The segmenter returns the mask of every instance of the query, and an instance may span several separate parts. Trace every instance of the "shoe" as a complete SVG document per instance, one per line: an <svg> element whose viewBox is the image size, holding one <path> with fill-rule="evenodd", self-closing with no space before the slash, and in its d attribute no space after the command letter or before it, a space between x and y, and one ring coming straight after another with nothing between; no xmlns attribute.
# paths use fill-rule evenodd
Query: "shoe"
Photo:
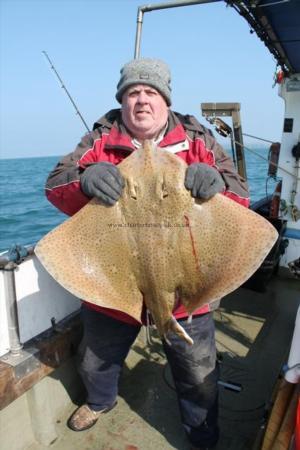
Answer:
<svg viewBox="0 0 300 450"><path fill-rule="evenodd" d="M70 429L74 431L83 431L88 429L92 427L96 423L99 418L101 414L108 412L116 406L117 402L115 402L112 406L99 411L95 411L90 408L87 404L84 404L77 409L75 411L68 420L67 424Z"/></svg>

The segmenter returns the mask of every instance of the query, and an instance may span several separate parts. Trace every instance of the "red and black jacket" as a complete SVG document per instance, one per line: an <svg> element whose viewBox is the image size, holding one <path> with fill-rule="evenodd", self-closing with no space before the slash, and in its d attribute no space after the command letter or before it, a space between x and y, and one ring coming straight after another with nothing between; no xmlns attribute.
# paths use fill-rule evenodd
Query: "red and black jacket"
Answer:
<svg viewBox="0 0 300 450"><path fill-rule="evenodd" d="M80 184L80 175L88 165L102 161L107 161L117 165L135 149L132 139L122 122L120 109L110 111L96 122L92 131L84 136L74 151L63 158L49 175L46 186L46 193L48 200L64 213L72 216L91 200L82 192ZM208 129L203 126L192 116L169 111L168 124L165 135L157 146L176 155L184 160L188 165L199 162L205 163L217 169L223 178L226 188L223 194L228 197L247 207L249 206L249 198L247 184L237 173L231 160L214 138ZM92 304L85 302L92 308L129 323L138 324L134 319L119 311L103 308ZM173 313L176 318L187 317L186 311L180 304ZM195 315L209 312L211 306L207 305L194 312Z"/></svg>

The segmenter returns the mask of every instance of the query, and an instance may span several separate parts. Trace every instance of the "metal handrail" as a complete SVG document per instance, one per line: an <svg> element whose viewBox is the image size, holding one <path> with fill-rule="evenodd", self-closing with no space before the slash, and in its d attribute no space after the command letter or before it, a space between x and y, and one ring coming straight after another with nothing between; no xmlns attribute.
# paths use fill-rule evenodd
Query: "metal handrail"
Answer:
<svg viewBox="0 0 300 450"><path fill-rule="evenodd" d="M19 245L13 245L9 251L0 256L0 268L4 274L4 284L7 316L9 337L9 351L12 356L20 356L23 346L20 341L20 336L16 290L15 279L15 270L19 264L34 253L34 246L29 246L27 247Z"/></svg>
<svg viewBox="0 0 300 450"><path fill-rule="evenodd" d="M201 4L210 3L216 2L221 0L180 0L178 1L173 1L165 3L150 4L141 6L138 8L137 19L137 25L135 43L135 47L134 58L136 59L140 57L140 49L142 29L143 20L143 16L145 12L149 12L151 11L171 8Z"/></svg>
<svg viewBox="0 0 300 450"><path fill-rule="evenodd" d="M34 249L35 245L25 246L14 244L9 250L1 255L0 256L0 269L4 270L7 264L11 262L16 263L14 264L19 264L25 260L28 257L34 254Z"/></svg>

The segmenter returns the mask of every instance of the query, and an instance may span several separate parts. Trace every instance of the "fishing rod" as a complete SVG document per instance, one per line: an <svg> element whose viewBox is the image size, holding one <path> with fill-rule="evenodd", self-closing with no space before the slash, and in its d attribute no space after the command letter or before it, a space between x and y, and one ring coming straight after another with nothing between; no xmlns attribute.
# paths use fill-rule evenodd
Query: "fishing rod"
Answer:
<svg viewBox="0 0 300 450"><path fill-rule="evenodd" d="M48 61L52 70L53 70L56 76L61 84L61 86L64 90L69 98L76 112L76 113L80 118L88 132L90 132L91 131L88 126L71 95L65 85L63 81L59 75L54 65L51 60L46 51L42 51L42 52Z"/></svg>

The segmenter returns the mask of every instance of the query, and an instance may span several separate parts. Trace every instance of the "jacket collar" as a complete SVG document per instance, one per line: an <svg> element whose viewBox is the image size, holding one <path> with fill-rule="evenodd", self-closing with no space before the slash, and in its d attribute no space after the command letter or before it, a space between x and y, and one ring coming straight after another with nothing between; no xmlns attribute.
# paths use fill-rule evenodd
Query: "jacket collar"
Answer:
<svg viewBox="0 0 300 450"><path fill-rule="evenodd" d="M115 109L108 112L97 121L95 123L93 129L102 128L102 132L109 134L105 146L107 148L117 148L121 150L130 151L136 150L131 137L128 133L125 126L122 122L120 109ZM183 142L186 140L186 134L184 128L176 115L173 111L169 110L168 119L168 126L164 137L159 144L159 147L165 147Z"/></svg>
<svg viewBox="0 0 300 450"><path fill-rule="evenodd" d="M186 138L186 134L184 128L176 115L173 111L169 110L168 124L168 128L165 135L163 139L160 143L159 146L161 147L165 147L171 145L177 144L181 142L184 142Z"/></svg>

